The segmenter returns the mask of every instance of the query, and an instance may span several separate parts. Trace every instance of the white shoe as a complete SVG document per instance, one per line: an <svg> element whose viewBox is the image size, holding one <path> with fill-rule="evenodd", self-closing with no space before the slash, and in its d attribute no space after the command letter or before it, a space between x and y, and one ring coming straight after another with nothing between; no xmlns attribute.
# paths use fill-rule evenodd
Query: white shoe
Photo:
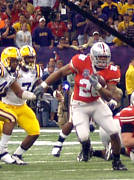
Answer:
<svg viewBox="0 0 134 180"><path fill-rule="evenodd" d="M56 157L60 157L60 153L62 148L62 146L55 145L52 150L52 155Z"/></svg>
<svg viewBox="0 0 134 180"><path fill-rule="evenodd" d="M0 159L4 162L8 164L15 164L16 161L14 160L8 152L3 152L5 153L0 154Z"/></svg>
<svg viewBox="0 0 134 180"><path fill-rule="evenodd" d="M27 165L27 163L23 161L22 156L21 155L13 154L12 157L15 161L17 165Z"/></svg>

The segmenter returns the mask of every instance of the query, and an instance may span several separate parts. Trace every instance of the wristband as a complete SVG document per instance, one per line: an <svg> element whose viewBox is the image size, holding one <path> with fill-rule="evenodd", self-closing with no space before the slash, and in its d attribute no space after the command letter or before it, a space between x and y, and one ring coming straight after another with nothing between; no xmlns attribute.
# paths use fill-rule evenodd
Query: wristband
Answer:
<svg viewBox="0 0 134 180"><path fill-rule="evenodd" d="M48 85L44 80L41 84L41 86L45 89Z"/></svg>

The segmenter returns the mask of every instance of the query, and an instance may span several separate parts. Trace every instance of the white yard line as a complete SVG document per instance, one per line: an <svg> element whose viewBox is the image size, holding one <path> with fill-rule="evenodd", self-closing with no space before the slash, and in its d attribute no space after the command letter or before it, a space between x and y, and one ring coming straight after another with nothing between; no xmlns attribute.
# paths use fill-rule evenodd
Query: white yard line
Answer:
<svg viewBox="0 0 134 180"><path fill-rule="evenodd" d="M38 146L45 145L49 145L47 146L51 145L49 146L54 145L55 145L55 142L49 141L37 141L33 144L35 145ZM80 143L75 141L73 142L64 142L64 145L79 145ZM19 144L23 141L9 141L8 144ZM101 142L93 141L92 140L92 144L103 144Z"/></svg>
<svg viewBox="0 0 134 180"><path fill-rule="evenodd" d="M61 132L61 129L41 129L40 132L53 133L57 133ZM22 129L14 129L13 132L21 133L19 132L26 132ZM93 131L98 133L100 131L98 130ZM75 132L75 130L72 130L72 132Z"/></svg>

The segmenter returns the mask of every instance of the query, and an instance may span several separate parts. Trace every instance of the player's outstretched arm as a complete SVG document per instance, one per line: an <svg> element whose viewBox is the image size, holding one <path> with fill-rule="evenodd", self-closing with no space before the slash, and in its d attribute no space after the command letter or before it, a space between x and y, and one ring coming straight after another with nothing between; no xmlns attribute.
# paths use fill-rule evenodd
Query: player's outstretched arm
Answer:
<svg viewBox="0 0 134 180"><path fill-rule="evenodd" d="M16 80L11 86L11 88L14 92L16 95L17 96L22 99L27 100L32 100L36 99L36 95L34 93L27 91L23 91L17 82Z"/></svg>
<svg viewBox="0 0 134 180"><path fill-rule="evenodd" d="M70 68L70 65L68 64L64 66L55 72L53 72L53 73L49 75L49 77L38 86L35 88L34 93L37 97L37 98L43 94L44 93L44 89L45 89L54 82L60 79L61 77L71 74L72 72Z"/></svg>
<svg viewBox="0 0 134 180"><path fill-rule="evenodd" d="M68 64L64 66L50 75L45 81L48 85L50 85L55 81L59 80L60 78L68 75L72 73L71 68L70 70L70 65Z"/></svg>

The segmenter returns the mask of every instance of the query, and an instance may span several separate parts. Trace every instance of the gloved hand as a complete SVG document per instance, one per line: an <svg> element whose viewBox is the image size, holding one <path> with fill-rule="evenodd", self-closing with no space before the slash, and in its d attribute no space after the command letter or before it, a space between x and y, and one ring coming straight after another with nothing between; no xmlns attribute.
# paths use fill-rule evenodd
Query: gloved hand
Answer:
<svg viewBox="0 0 134 180"><path fill-rule="evenodd" d="M97 90L101 89L102 87L98 80L98 78L95 74L91 74L93 75L90 75L89 80L92 86Z"/></svg>
<svg viewBox="0 0 134 180"><path fill-rule="evenodd" d="M117 102L113 99L112 99L107 103L109 107L112 111L116 108L117 104Z"/></svg>
<svg viewBox="0 0 134 180"><path fill-rule="evenodd" d="M36 99L41 99L44 93L44 88L40 85L36 87L33 92L36 96Z"/></svg>
<svg viewBox="0 0 134 180"><path fill-rule="evenodd" d="M44 102L51 103L49 102L53 100L53 98L50 93L43 93L41 101L46 101Z"/></svg>

